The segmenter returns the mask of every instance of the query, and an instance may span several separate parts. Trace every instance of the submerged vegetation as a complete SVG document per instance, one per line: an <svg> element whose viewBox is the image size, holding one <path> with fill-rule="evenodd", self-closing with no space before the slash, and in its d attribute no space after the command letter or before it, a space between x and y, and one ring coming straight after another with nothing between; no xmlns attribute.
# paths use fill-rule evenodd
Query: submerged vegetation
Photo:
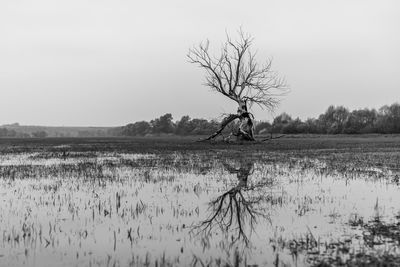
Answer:
<svg viewBox="0 0 400 267"><path fill-rule="evenodd" d="M397 135L360 138L306 138L278 139L273 142L248 146L217 143L203 144L174 139L49 139L32 140L16 139L2 140L0 144L0 226L0 266L315 266L346 265L355 266L398 265L400 261L400 187L400 143Z"/></svg>

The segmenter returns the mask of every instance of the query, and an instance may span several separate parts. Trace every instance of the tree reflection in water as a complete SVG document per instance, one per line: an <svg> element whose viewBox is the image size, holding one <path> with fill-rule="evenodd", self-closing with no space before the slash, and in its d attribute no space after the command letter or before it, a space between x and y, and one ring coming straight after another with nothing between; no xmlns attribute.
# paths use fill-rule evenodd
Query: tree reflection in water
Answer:
<svg viewBox="0 0 400 267"><path fill-rule="evenodd" d="M264 218L269 220L268 212L266 204L272 200L271 194L268 194L265 189L271 188L273 181L267 177L263 177L257 182L249 182L249 178L254 172L254 161L243 160L239 162L239 167L231 163L225 162L221 163L230 174L236 174L238 180L236 185L213 200L209 202L209 208L210 214L208 218L200 223L197 227L205 234L210 234L217 226L225 233L233 232L232 244L240 240L244 241L246 247L249 243L249 238L253 232L258 218Z"/></svg>

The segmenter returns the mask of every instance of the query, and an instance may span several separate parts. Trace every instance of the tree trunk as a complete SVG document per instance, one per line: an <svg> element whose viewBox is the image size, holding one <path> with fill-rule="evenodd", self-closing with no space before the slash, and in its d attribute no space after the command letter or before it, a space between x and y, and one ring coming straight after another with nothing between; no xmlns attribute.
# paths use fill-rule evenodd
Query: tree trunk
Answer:
<svg viewBox="0 0 400 267"><path fill-rule="evenodd" d="M239 128L236 135L238 140L251 141L255 141L254 134L254 127L253 116L248 110L246 101L239 100L239 107L237 113L238 116L240 121Z"/></svg>

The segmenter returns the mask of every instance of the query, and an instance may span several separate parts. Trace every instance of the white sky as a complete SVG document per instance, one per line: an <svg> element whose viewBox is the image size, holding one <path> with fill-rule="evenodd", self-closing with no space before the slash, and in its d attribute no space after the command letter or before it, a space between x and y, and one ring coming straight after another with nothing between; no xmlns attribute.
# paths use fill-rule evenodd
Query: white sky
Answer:
<svg viewBox="0 0 400 267"><path fill-rule="evenodd" d="M330 104L346 106L350 108L376 107L400 101L400 1L394 0L302 0L253 1L213 0L194 1L182 0L155 0L139 1L117 0L0 0L0 124L16 122L33 125L79 125L106 126L121 125L140 120L149 120L168 112L177 119L186 114L192 117L215 118L223 113L234 112L237 106L203 86L203 71L187 62L186 54L190 47L207 38L218 49L224 39L226 30L233 34L240 26L255 37L253 49L258 50L259 61L273 56L273 68L285 77L292 90L283 100L276 114L285 111L293 116L302 118L313 117L323 112ZM268 112L256 109L257 119L270 119Z"/></svg>

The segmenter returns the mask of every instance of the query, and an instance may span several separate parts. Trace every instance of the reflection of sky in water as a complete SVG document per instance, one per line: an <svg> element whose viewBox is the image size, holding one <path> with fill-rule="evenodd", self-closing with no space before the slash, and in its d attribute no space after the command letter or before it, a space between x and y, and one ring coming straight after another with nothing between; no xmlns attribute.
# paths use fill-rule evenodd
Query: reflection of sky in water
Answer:
<svg viewBox="0 0 400 267"><path fill-rule="evenodd" d="M398 187L385 181L362 175L344 177L336 171L322 172L326 167L323 161L315 161L313 167L304 168L301 164L271 163L236 159L214 162L198 155L171 154L166 161L151 154L139 154L97 153L91 156L79 155L64 158L48 157L42 158L37 154L7 154L1 156L0 167L15 166L14 172L18 172L18 166L27 165L56 167L60 164L76 164L80 162L90 162L87 168L111 162L112 164L102 166L100 174L108 174L104 177L90 179L65 173L50 176L44 169L40 177L10 180L5 177L0 181L0 220L1 224L0 265L68 266L73 265L83 266L92 264L124 266L131 262L146 262L146 257L153 263L157 258L159 265L163 257L174 265L188 265L196 257L206 263L219 258L225 263L234 264L234 249L250 264L272 264L278 252L280 262L291 264L294 260L287 248L280 248L279 244L311 235L321 243L352 240L351 249L367 249L360 237L361 229L349 226L348 221L355 216L369 220L378 214L384 221L391 222L399 211L400 196ZM237 235L235 223L223 232L217 222L209 232L201 232L198 226L213 214L209 203L234 188L240 191L246 201L261 199L251 207L266 217L256 216L255 228L251 230L247 216L241 221L244 232L249 239L248 247L242 240L233 241ZM144 169L126 162L158 160ZM299 255L298 261L303 262L304 255ZM185 161L185 167L179 166L180 161Z"/></svg>

